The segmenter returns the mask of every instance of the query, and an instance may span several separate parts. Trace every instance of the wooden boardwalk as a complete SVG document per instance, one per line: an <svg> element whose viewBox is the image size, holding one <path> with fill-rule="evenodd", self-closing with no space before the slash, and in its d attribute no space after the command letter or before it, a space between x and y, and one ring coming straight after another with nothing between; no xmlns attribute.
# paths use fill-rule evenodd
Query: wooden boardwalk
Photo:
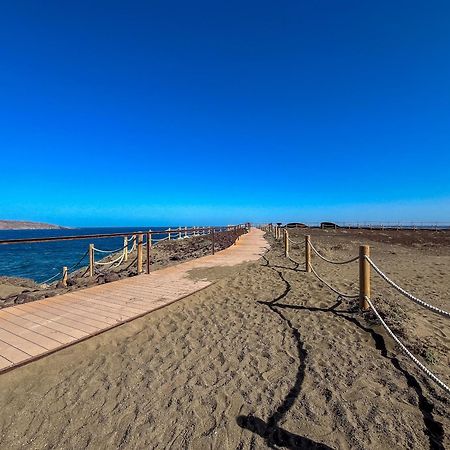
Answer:
<svg viewBox="0 0 450 450"><path fill-rule="evenodd" d="M210 285L211 281L190 279L188 273L191 269L234 265L259 259L268 246L261 230L253 228L248 234L242 236L236 244L217 253L146 274L117 281L33 302L13 306L0 310L0 373L16 367L139 317L183 298Z"/></svg>

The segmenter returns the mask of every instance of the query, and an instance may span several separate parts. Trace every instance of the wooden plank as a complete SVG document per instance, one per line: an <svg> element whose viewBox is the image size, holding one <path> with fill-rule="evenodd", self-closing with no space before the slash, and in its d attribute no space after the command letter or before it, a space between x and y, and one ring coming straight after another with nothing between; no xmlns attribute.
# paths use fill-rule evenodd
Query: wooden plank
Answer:
<svg viewBox="0 0 450 450"><path fill-rule="evenodd" d="M73 341L73 337L65 333L59 331L51 327L51 322L49 326L36 323L26 318L19 316L17 316L5 309L6 310L0 311L0 318L7 321L39 333L63 344Z"/></svg>
<svg viewBox="0 0 450 450"><path fill-rule="evenodd" d="M1 356L0 357L0 370L3 369L4 369L12 365L13 363L7 359Z"/></svg>
<svg viewBox="0 0 450 450"><path fill-rule="evenodd" d="M16 348L29 355L34 356L38 355L45 352L45 348L33 342L16 335L0 328L0 340L7 344L8 344Z"/></svg>
<svg viewBox="0 0 450 450"><path fill-rule="evenodd" d="M82 337L86 335L96 331L97 328L86 324L78 320L79 319L74 320L73 315L69 317L66 315L61 315L60 312L50 308L46 308L45 306L42 306L38 308L33 307L29 307L23 311L26 313L28 312L35 315L51 321L60 323L66 325L74 330ZM23 305L19 305L22 307Z"/></svg>
<svg viewBox="0 0 450 450"><path fill-rule="evenodd" d="M106 328L107 326L112 324L113 322L109 323L109 322L98 319L91 313L83 312L69 306L62 306L55 303L42 303L40 301L35 303L39 310L45 309L54 314L58 316L66 317L71 319L88 325L92 327L92 332L102 328ZM28 306L28 304L23 306Z"/></svg>
<svg viewBox="0 0 450 450"><path fill-rule="evenodd" d="M38 333L30 330L21 326L14 324L0 318L0 330L4 330L28 340L48 350L50 350L59 347L61 343Z"/></svg>
<svg viewBox="0 0 450 450"><path fill-rule="evenodd" d="M114 300L114 303L122 302L129 302L131 298L126 289L114 288L115 289L93 292L89 292L86 290L77 291L76 294L82 296L88 299L96 298L98 297L106 301L110 300ZM74 294L76 293L70 293L64 295Z"/></svg>
<svg viewBox="0 0 450 450"><path fill-rule="evenodd" d="M0 340L0 354L3 358L8 360L12 363L19 363L31 357L31 355L20 350L15 347L8 344Z"/></svg>
<svg viewBox="0 0 450 450"><path fill-rule="evenodd" d="M116 323L117 319L120 314L116 311L117 312L106 312L104 311L89 305L90 304L83 303L84 300L80 297L72 297L61 296L57 299L53 299L50 303L47 302L43 304L49 304L54 307L69 308L78 314L100 321L110 325Z"/></svg>
<svg viewBox="0 0 450 450"><path fill-rule="evenodd" d="M93 302L101 308L106 308L114 310L121 310L125 308L126 310L131 311L136 315L137 315L145 311L147 309L144 307L134 307L128 298L122 297L122 300L114 300L111 296L105 297L96 294L94 298L88 295L84 295L80 293L80 297L85 298L89 303L93 303Z"/></svg>

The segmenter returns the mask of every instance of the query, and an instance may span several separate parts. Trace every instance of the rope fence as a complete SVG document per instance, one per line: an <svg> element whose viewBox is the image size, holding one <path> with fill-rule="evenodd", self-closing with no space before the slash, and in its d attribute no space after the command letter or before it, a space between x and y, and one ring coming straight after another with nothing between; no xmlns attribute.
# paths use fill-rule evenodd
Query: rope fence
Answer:
<svg viewBox="0 0 450 450"><path fill-rule="evenodd" d="M136 256L127 268L136 263L138 275L143 273L143 254L145 246L147 254L147 263L146 272L150 274L151 252L151 247L165 241L184 239L202 236L210 236L211 244L211 253L215 254L215 237L217 233L222 232L233 233L235 239L239 239L240 235L250 230L250 222L241 224L216 227L182 227L159 230L137 231L130 236L130 232L126 233L112 233L53 237L0 240L0 245L38 243L60 241L111 238L123 237L123 246L113 249L107 249L96 247L93 243L89 244L88 249L76 263L69 267L63 266L61 270L39 284L45 285L57 281L61 281L63 286L67 286L68 276L81 265L85 258L89 256L89 261L85 271L81 276L86 276L92 277L102 266L106 269L120 266L124 262L128 262L128 255L136 252ZM103 255L101 259L96 261L96 255Z"/></svg>
<svg viewBox="0 0 450 450"><path fill-rule="evenodd" d="M346 260L340 261L331 260L320 253L311 241L310 235L306 235L304 240L305 260L304 264L306 272L311 272L315 277L332 291L341 297L353 299L359 299L359 304L362 311L372 310L375 315L383 327L389 335L398 345L404 354L426 375L444 390L448 394L450 394L450 388L411 353L388 326L375 307L371 299L371 290L370 269L373 268L376 273L393 288L401 294L418 305L444 317L450 318L450 312L437 307L418 298L401 287L388 277L375 263L370 257L370 247L365 245L359 247L359 255ZM322 260L330 264L344 265L359 261L359 294L346 294L341 292L321 277L315 269L312 263L312 253ZM271 225L262 227L264 231L272 233L273 237L278 241L283 235L284 247L284 256L299 265L299 262L294 260L290 255L290 244L301 245L304 243L292 240L286 227L275 226Z"/></svg>
<svg viewBox="0 0 450 450"><path fill-rule="evenodd" d="M378 319L387 332L391 337L399 346L402 350L411 360L415 365L437 384L448 394L450 394L450 387L448 386L418 360L406 347L398 338L392 331L385 322L380 315L369 298L366 298L367 302Z"/></svg>
<svg viewBox="0 0 450 450"><path fill-rule="evenodd" d="M390 285L400 293L407 298L411 300L417 304L433 312L448 318L450 318L450 314L449 312L434 306L416 297L399 286L389 278L386 274L382 272L379 268L370 258L366 256L367 260L371 266L380 276L383 279Z"/></svg>

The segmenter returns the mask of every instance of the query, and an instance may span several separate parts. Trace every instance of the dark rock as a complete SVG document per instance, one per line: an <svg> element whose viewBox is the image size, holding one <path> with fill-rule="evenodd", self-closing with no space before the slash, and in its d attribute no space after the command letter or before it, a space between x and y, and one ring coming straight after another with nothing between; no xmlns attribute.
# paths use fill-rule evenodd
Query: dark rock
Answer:
<svg viewBox="0 0 450 450"><path fill-rule="evenodd" d="M35 296L32 294L28 292L24 292L22 293L17 295L14 301L15 304L21 304L29 302L35 300Z"/></svg>
<svg viewBox="0 0 450 450"><path fill-rule="evenodd" d="M112 272L105 275L105 282L107 283L119 280L120 278L120 277L116 272Z"/></svg>

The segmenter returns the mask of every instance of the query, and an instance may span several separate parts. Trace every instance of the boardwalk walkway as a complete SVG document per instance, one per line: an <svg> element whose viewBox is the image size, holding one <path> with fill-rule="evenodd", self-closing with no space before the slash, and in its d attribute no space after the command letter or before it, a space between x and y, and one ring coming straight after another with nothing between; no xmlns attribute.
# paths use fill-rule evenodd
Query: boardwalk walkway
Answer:
<svg viewBox="0 0 450 450"><path fill-rule="evenodd" d="M257 260L264 252L268 245L264 239L262 231L254 228L247 234L242 236L236 244L215 254L196 259L147 274L129 278L25 304L17 305L0 310L0 373L43 356L146 314L183 298L212 284L209 280L195 280L189 277L188 272L193 269L235 265L243 262Z"/></svg>

